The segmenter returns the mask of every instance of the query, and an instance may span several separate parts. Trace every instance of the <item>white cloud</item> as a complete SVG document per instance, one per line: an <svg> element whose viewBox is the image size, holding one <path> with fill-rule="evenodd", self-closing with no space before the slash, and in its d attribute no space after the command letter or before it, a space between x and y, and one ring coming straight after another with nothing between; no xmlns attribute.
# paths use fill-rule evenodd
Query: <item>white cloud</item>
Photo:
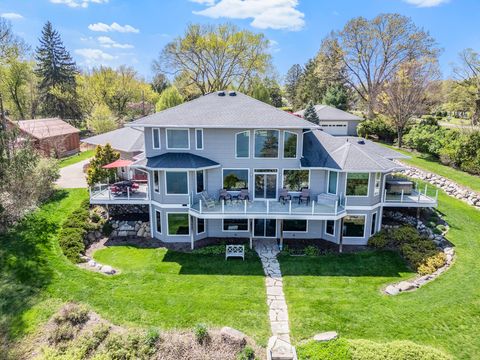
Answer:
<svg viewBox="0 0 480 360"><path fill-rule="evenodd" d="M118 24L119 23L114 22L110 25L104 23L98 22L100 23L91 24L87 27L92 31L99 32L111 32L132 33L139 33L140 31L132 26L127 24L123 26Z"/></svg>
<svg viewBox="0 0 480 360"><path fill-rule="evenodd" d="M12 20L16 20L23 19L23 16L21 14L12 12L8 12L10 13L4 13L0 14L0 17L2 17L6 19Z"/></svg>
<svg viewBox="0 0 480 360"><path fill-rule="evenodd" d="M298 5L298 0L224 0L214 1L198 0L194 2L200 2L208 6L206 9L199 11L194 11L193 14L201 15L216 19L220 18L243 19L253 18L251 25L256 28L265 29L269 28L273 29L300 30L305 24L303 13L296 9Z"/></svg>
<svg viewBox="0 0 480 360"><path fill-rule="evenodd" d="M108 3L109 0L50 0L51 3L56 4L63 4L68 6L72 8L87 8L89 4L90 3L94 3L99 4Z"/></svg>
<svg viewBox="0 0 480 360"><path fill-rule="evenodd" d="M83 63L88 66L101 65L109 62L118 58L119 57L106 53L99 49L84 48L82 49L76 49L74 53L81 56L84 58Z"/></svg>
<svg viewBox="0 0 480 360"><path fill-rule="evenodd" d="M214 4L216 0L189 0L192 2L201 4L212 5Z"/></svg>
<svg viewBox="0 0 480 360"><path fill-rule="evenodd" d="M414 5L418 7L433 7L438 6L445 3L447 3L451 0L403 0L406 2L410 4Z"/></svg>
<svg viewBox="0 0 480 360"><path fill-rule="evenodd" d="M101 37L97 37L97 39L101 46L107 48L113 48L126 49L133 48L134 46L130 44L126 44L119 43L107 36L99 36Z"/></svg>

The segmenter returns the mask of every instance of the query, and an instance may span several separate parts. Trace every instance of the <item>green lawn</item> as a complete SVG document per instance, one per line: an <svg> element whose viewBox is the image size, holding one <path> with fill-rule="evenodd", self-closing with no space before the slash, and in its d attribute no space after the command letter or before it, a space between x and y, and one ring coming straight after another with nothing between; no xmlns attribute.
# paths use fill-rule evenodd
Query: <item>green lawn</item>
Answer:
<svg viewBox="0 0 480 360"><path fill-rule="evenodd" d="M437 174L449 179L476 192L480 192L480 177L473 175L467 173L442 164L434 157L428 154L424 154L408 151L404 149L400 149L394 146L380 144L406 155L411 156L411 159L401 159L402 162Z"/></svg>
<svg viewBox="0 0 480 360"><path fill-rule="evenodd" d="M69 157L64 158L59 161L59 165L61 168L66 166L71 165L90 158L94 156L95 150L91 149L93 150L90 150L84 151Z"/></svg>
<svg viewBox="0 0 480 360"><path fill-rule="evenodd" d="M478 232L480 221L480 212L460 201L452 198L441 192L439 196L439 210L451 226L447 237L456 246L457 260L453 267L433 282L412 293L389 297L380 293L380 287L411 275L398 255L388 252L333 255L322 257L284 257L280 259L293 336L296 341L310 337L319 332L336 329L344 337L353 339L360 338L379 341L408 340L442 349L461 359L475 359L480 352L480 338L478 334L480 319L480 244Z"/></svg>
<svg viewBox="0 0 480 360"><path fill-rule="evenodd" d="M109 264L121 270L121 275L110 277L77 268L62 255L54 235L61 223L80 202L88 196L85 190L60 191L57 198L44 206L14 231L0 240L0 262L2 269L0 276L0 329L8 329L11 335L18 337L35 329L38 324L48 319L61 303L72 300L87 304L103 316L116 324L166 328L190 328L200 322L216 327L231 326L246 333L265 345L269 335L268 314L262 266L258 258L225 261L223 256L188 254L158 249L140 249L132 247L113 247L96 252L97 261Z"/></svg>

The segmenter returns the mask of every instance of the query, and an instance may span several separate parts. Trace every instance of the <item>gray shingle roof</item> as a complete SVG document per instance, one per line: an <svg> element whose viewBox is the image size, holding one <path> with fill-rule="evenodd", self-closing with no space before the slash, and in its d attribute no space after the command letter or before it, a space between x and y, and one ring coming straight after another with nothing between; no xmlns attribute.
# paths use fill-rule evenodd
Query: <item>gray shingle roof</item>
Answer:
<svg viewBox="0 0 480 360"><path fill-rule="evenodd" d="M146 167L152 169L199 169L216 167L220 166L220 164L210 159L193 154L189 153L178 153L168 152L154 157L146 158L136 161L133 165L141 167Z"/></svg>
<svg viewBox="0 0 480 360"><path fill-rule="evenodd" d="M372 171L385 172L400 168L399 165L356 142L352 142L345 138L337 138L319 130L315 130L305 134L303 148L303 157L301 160L302 167L319 168L329 168L344 171Z"/></svg>
<svg viewBox="0 0 480 360"><path fill-rule="evenodd" d="M358 137L350 136L343 137L335 136L338 138L345 139L351 142L355 142L363 148L369 152L373 152L385 158L390 159L407 159L411 157L406 155L382 145L373 142L369 140Z"/></svg>
<svg viewBox="0 0 480 360"><path fill-rule="evenodd" d="M281 110L241 93L236 92L236 96L230 96L228 92L225 92L225 96L219 96L218 93L212 93L179 105L142 118L126 125L127 126L150 127L156 126L161 127L187 127L212 128L314 128L318 126L290 113Z"/></svg>
<svg viewBox="0 0 480 360"><path fill-rule="evenodd" d="M124 127L112 131L91 137L80 140L86 144L99 145L105 146L108 142L115 150L126 152L131 152L144 151L144 133L143 131L128 127Z"/></svg>
<svg viewBox="0 0 480 360"><path fill-rule="evenodd" d="M321 121L337 120L346 121L358 121L363 120L357 116L339 109L326 105L314 105L317 115ZM305 109L293 113L303 117Z"/></svg>

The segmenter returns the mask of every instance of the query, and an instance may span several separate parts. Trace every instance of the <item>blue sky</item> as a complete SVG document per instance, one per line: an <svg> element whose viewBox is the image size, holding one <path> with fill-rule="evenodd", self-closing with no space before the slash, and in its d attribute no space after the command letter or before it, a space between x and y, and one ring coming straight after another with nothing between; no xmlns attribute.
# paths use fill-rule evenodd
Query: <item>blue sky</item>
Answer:
<svg viewBox="0 0 480 360"><path fill-rule="evenodd" d="M151 75L151 64L165 44L182 33L188 23L220 23L228 21L255 32L263 32L272 41L271 54L279 75L283 76L293 63L303 64L317 52L322 38L332 30L340 29L351 17L362 16L369 18L383 12L397 12L412 18L416 24L427 29L443 49L440 60L444 77L450 75L452 62L456 61L458 52L467 47L480 51L479 0L264 0L0 0L0 15L11 20L15 31L35 48L43 23L49 19L60 33L66 46L80 66L87 67L103 64L115 67L121 64L131 65L148 79Z"/></svg>

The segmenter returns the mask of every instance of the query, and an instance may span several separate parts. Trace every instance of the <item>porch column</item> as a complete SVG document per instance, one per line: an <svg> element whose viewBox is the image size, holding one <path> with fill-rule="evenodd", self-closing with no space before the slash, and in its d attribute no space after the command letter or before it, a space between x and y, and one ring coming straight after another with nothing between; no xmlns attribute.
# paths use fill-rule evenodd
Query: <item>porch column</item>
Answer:
<svg viewBox="0 0 480 360"><path fill-rule="evenodd" d="M381 231L382 227L383 217L383 206L380 206L378 214L379 218L377 224L377 231Z"/></svg>
<svg viewBox="0 0 480 360"><path fill-rule="evenodd" d="M343 232L344 218L342 217L340 221L340 225L339 234L340 235L339 242L339 253L342 253L343 251Z"/></svg>
<svg viewBox="0 0 480 360"><path fill-rule="evenodd" d="M281 219L280 222L280 250L283 250L283 235L284 237L283 230L283 219Z"/></svg>
<svg viewBox="0 0 480 360"><path fill-rule="evenodd" d="M149 206L149 213L150 229L150 233L152 238L155 238L154 233L154 231L156 224L154 226L154 218L156 221L156 217L154 217L153 212L153 206L151 203ZM161 219L160 220L161 222Z"/></svg>
<svg viewBox="0 0 480 360"><path fill-rule="evenodd" d="M249 230L250 240L250 249L252 249L253 245L253 219L248 219L248 222L250 226L249 225L250 232Z"/></svg>
<svg viewBox="0 0 480 360"><path fill-rule="evenodd" d="M190 228L191 244L191 248L193 251L194 247L194 228L195 228L194 224L195 218L192 216L190 216Z"/></svg>

